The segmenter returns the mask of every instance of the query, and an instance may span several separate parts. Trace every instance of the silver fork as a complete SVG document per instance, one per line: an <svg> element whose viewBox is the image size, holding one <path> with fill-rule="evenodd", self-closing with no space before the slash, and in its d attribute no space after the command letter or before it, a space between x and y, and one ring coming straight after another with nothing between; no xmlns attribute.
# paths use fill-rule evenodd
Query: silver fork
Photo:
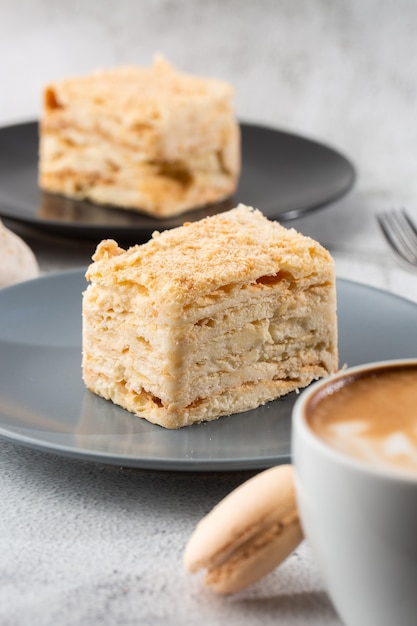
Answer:
<svg viewBox="0 0 417 626"><path fill-rule="evenodd" d="M384 236L399 261L409 269L417 272L417 228L410 217L403 208L398 210L388 211L377 215L377 220Z"/></svg>

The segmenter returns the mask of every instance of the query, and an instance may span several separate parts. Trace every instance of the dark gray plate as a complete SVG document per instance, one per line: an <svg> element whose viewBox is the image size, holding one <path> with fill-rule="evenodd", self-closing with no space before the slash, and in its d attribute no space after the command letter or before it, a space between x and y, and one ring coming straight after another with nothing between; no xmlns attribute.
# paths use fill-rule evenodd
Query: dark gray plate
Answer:
<svg viewBox="0 0 417 626"><path fill-rule="evenodd" d="M291 411L296 397L295 393L253 411L174 431L169 431L151 424L96 396L85 389L81 377L81 296L85 287L84 270L77 270L48 276L0 290L0 435L13 441L46 451L98 462L153 470L215 471L259 469L290 460ZM388 293L344 280L338 280L338 305L340 364L353 365L378 360L417 356L417 305Z"/></svg>
<svg viewBox="0 0 417 626"><path fill-rule="evenodd" d="M293 134L260 126L242 123L242 170L239 186L234 197L222 203L187 213L187 220L192 221L233 207L239 202L258 208L268 217L282 221L298 217L332 202L346 193L353 185L355 178L354 168L346 158L332 148ZM157 220L135 212L95 205L87 202L75 201L40 192L37 183L38 159L38 126L35 122L0 128L0 217L13 219L34 227L59 234L96 239L109 238L140 243L148 240L154 230L161 230L181 225L185 216L161 220Z"/></svg>

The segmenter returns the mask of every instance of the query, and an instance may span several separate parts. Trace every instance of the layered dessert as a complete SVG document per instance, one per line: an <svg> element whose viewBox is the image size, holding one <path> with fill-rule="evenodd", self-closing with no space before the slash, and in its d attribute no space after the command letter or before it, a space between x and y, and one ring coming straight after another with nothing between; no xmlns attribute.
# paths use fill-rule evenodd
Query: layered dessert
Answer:
<svg viewBox="0 0 417 626"><path fill-rule="evenodd" d="M264 217L258 210L240 205L235 209L161 233L156 232L149 242L124 250L112 239L99 244L87 273L89 284L83 296L83 376L86 386L93 392L156 424L169 428L176 428L251 409L307 385L314 380L335 371L338 364L335 271L332 257L319 243Z"/></svg>
<svg viewBox="0 0 417 626"><path fill-rule="evenodd" d="M95 203L144 212L158 218L173 216L195 208L222 201L234 193L240 175L240 129L234 113L233 88L225 81L180 73L162 58L158 56L151 67L119 67L95 72L89 75L52 82L44 89L44 103L39 129L40 140L39 159L39 186L45 191Z"/></svg>

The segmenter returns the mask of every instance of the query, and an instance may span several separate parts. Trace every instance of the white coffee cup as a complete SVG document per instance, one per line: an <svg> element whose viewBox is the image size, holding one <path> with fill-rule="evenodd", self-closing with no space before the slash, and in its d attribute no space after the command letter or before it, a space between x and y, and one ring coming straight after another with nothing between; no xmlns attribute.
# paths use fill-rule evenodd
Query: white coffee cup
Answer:
<svg viewBox="0 0 417 626"><path fill-rule="evenodd" d="M417 467L411 471L384 462L364 460L325 441L312 427L316 402L330 392L338 394L347 381L373 373L377 377L393 368L412 367L417 371L417 358L367 364L342 371L333 376L315 383L299 396L293 410L292 454L295 468L297 497L303 529L312 549L335 607L346 626L417 626ZM414 414L417 429L417 400Z"/></svg>

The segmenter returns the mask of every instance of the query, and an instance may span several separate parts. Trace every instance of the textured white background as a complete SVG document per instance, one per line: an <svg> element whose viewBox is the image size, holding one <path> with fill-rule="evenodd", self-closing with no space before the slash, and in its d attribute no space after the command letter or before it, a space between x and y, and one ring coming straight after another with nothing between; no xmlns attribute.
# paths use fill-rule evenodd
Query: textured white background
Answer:
<svg viewBox="0 0 417 626"><path fill-rule="evenodd" d="M359 189L374 190L383 187L400 193L417 193L417 122L417 3L413 0L189 0L71 0L0 0L0 122L19 121L39 116L41 87L49 80L118 64L149 64L158 50L182 70L226 78L236 87L236 110L241 119L286 128L332 144L348 154L360 169Z"/></svg>

